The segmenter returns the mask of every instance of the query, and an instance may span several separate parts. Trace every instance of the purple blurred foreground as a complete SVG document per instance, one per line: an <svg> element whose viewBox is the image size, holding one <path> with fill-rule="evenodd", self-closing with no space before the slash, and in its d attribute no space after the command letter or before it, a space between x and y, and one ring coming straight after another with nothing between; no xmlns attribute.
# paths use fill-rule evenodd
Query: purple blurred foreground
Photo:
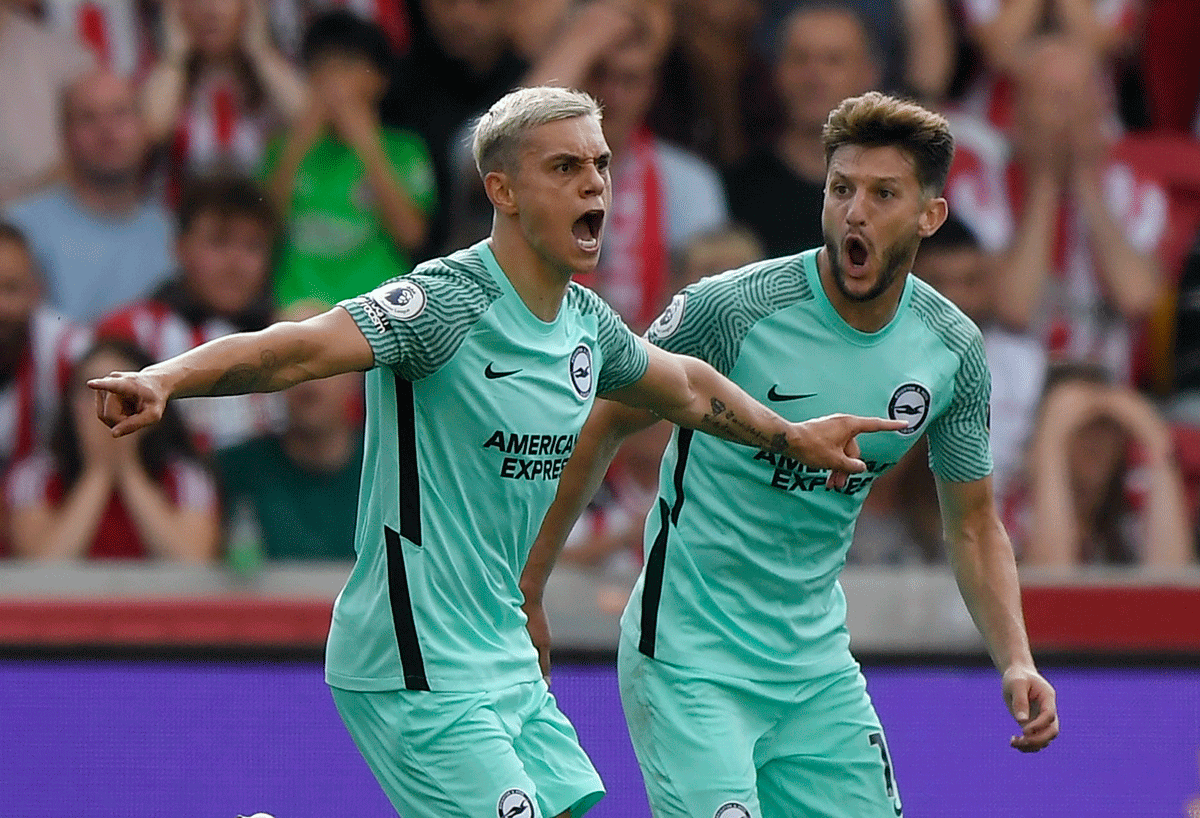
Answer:
<svg viewBox="0 0 1200 818"><path fill-rule="evenodd" d="M370 818L394 815L343 729L316 663L86 662L0 661L0 817L23 818L174 816L225 818L266 810L279 818ZM1200 793L1200 669L1047 669L1061 696L1064 734L1047 753L1026 758L1005 746L1012 727L1001 704L996 674L984 668L875 667L866 669L871 691L887 730L907 815L974 818L1020 815L1074 817L1185 816L1185 804ZM553 687L608 785L609 795L588 816L631 818L649 815L636 763L626 737L613 669L603 666L557 667Z"/></svg>

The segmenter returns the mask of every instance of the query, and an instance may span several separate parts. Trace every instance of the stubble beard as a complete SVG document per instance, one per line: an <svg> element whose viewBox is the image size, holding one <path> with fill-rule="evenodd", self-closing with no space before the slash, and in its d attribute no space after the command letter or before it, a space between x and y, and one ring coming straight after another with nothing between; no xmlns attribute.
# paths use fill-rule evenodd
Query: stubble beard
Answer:
<svg viewBox="0 0 1200 818"><path fill-rule="evenodd" d="M825 245L835 285L846 300L856 303L866 303L875 300L888 290L902 272L907 272L908 260L915 253L920 241L919 237L913 236L909 241L892 245L883 256L883 267L875 284L865 294L854 293L848 287L846 275L840 259L840 249L827 239Z"/></svg>

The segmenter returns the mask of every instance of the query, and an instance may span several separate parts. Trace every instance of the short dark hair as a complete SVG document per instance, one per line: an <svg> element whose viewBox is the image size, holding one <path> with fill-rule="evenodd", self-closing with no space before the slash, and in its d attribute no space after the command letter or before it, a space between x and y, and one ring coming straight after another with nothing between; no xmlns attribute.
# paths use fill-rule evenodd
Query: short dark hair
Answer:
<svg viewBox="0 0 1200 818"><path fill-rule="evenodd" d="M978 251L982 248L977 234L960 218L951 211L941 226L930 236L922 239L918 253L923 253L927 251L938 252L950 252L964 250Z"/></svg>
<svg viewBox="0 0 1200 818"><path fill-rule="evenodd" d="M386 34L380 27L347 10L339 9L318 16L311 22L303 37L300 51L301 61L306 68L310 68L320 59L330 53L344 54L360 57L372 63L381 74L388 76L393 68L394 56Z"/></svg>
<svg viewBox="0 0 1200 818"><path fill-rule="evenodd" d="M221 218L242 217L258 221L273 238L278 231L278 218L276 210L261 188L252 179L239 175L221 174L192 179L184 188L178 211L178 224L181 233L187 233L198 217L205 214L214 214Z"/></svg>
<svg viewBox="0 0 1200 818"><path fill-rule="evenodd" d="M846 145L869 147L895 146L912 157L918 182L928 195L940 195L945 185L954 153L954 140L947 121L944 117L913 102L873 91L845 100L831 112L823 129L823 141L827 167L836 149Z"/></svg>

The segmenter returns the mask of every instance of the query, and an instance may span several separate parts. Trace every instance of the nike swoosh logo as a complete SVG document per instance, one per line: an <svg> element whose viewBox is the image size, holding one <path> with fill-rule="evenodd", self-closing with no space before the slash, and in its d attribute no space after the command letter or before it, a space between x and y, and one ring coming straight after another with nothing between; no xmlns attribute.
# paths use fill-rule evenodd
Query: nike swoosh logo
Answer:
<svg viewBox="0 0 1200 818"><path fill-rule="evenodd" d="M782 402L814 397L817 393L797 394L786 394L778 392L774 384L769 390L767 394L768 399L775 402Z"/></svg>
<svg viewBox="0 0 1200 818"><path fill-rule="evenodd" d="M496 379L506 377L520 372L522 369L517 369L509 371L497 371L492 368L492 364L490 362L485 369L485 376L489 379Z"/></svg>

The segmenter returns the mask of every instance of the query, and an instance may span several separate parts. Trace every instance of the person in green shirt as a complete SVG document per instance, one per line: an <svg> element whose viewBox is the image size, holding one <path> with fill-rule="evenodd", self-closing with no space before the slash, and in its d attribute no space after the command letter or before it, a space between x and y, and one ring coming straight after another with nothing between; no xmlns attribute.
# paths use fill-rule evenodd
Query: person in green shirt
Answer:
<svg viewBox="0 0 1200 818"><path fill-rule="evenodd" d="M412 254L425 243L436 196L432 161L423 140L413 132L381 127L377 108L387 88L392 56L385 35L377 27L347 11L335 11L317 18L306 32L301 54L310 82L309 104L287 135L269 145L261 172L281 213L287 217L287 228L276 276L276 297L282 307L310 297L331 303L369 291L384 281L412 270Z"/></svg>
<svg viewBox="0 0 1200 818"><path fill-rule="evenodd" d="M230 536L246 534L234 530L240 525L249 527L261 554L268 559L299 560L353 560L356 513L364 444L361 418L362 376L357 373L347 373L299 384L281 393L286 405L286 424L281 433L263 435L216 452L215 459ZM328 306L309 300L285 312L282 318L296 322L326 311Z"/></svg>

